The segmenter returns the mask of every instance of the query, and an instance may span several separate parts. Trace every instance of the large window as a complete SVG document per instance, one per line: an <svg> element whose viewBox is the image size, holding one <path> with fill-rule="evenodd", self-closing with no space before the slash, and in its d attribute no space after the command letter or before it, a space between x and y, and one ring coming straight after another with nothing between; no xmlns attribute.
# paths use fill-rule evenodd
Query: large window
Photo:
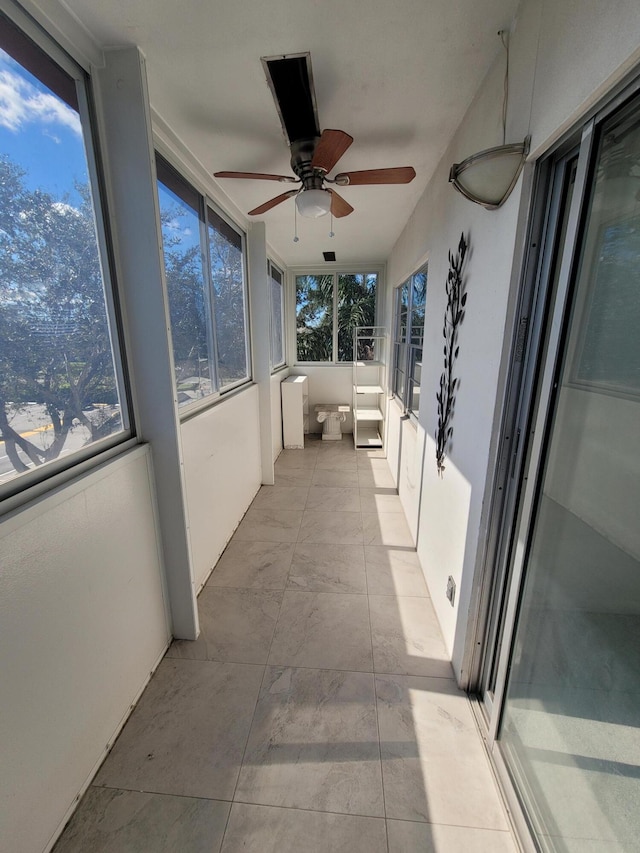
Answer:
<svg viewBox="0 0 640 853"><path fill-rule="evenodd" d="M163 239L165 271L169 302L174 361L179 406L211 394L216 387L208 280L202 265L200 217L201 204L199 195L165 163L158 161L158 172L160 182L158 187Z"/></svg>
<svg viewBox="0 0 640 853"><path fill-rule="evenodd" d="M300 275L296 277L296 326L297 360L301 362L353 362L353 331L356 326L375 326L377 273L340 273L319 275Z"/></svg>
<svg viewBox="0 0 640 853"><path fill-rule="evenodd" d="M210 269L214 298L214 311L218 378L221 389L237 384L248 379L247 327L243 242L241 234L216 212L209 207L207 211Z"/></svg>
<svg viewBox="0 0 640 853"><path fill-rule="evenodd" d="M7 19L0 15L0 433L0 484L24 475L27 483L34 468L51 472L86 457L128 435L119 380L119 356L112 337L113 315L106 265L102 263L100 248L105 238L97 230L101 212L94 202L91 136L85 103L83 74L60 54L60 65L16 29Z"/></svg>
<svg viewBox="0 0 640 853"><path fill-rule="evenodd" d="M269 261L268 268L270 287L270 361L272 371L285 364L284 339L284 309L283 286L283 272Z"/></svg>
<svg viewBox="0 0 640 853"><path fill-rule="evenodd" d="M426 266L396 289L393 352L393 377L392 390L408 411L418 415L420 406L420 394L424 325L427 284L427 271Z"/></svg>
<svg viewBox="0 0 640 853"><path fill-rule="evenodd" d="M157 155L158 190L161 218L165 267L170 313L175 372L179 406L183 407L248 380L248 363L246 297L243 235L218 213L205 203L205 199L164 160Z"/></svg>

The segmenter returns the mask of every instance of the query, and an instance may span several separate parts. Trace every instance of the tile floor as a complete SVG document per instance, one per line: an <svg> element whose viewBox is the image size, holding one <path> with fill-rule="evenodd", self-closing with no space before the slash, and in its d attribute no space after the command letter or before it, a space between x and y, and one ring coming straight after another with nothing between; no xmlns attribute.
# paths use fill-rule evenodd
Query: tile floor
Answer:
<svg viewBox="0 0 640 853"><path fill-rule="evenodd" d="M261 488L199 597L201 635L197 642L174 642L55 848L55 853L210 853L314 851L361 853L515 853L516 849L465 695L457 688L393 480L380 451L354 450L350 437L329 444L311 436L305 451L283 451L276 464L276 485Z"/></svg>

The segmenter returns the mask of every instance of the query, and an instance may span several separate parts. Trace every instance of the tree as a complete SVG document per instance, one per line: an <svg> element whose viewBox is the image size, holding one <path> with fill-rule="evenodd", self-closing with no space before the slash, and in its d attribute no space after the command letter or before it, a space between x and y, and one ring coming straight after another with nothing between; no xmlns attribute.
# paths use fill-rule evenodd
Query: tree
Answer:
<svg viewBox="0 0 640 853"><path fill-rule="evenodd" d="M356 326L373 326L375 322L375 308L377 276L372 274L341 274L338 279L338 361L354 361L353 344L353 331ZM368 341L364 340L360 342L363 351L356 354L355 358L362 359L367 357L365 347L373 355L373 340Z"/></svg>
<svg viewBox="0 0 640 853"><path fill-rule="evenodd" d="M296 286L297 359L301 361L330 361L332 357L332 339L333 319L332 315L333 295L333 277L329 275L319 276L305 275L297 277Z"/></svg>
<svg viewBox="0 0 640 853"><path fill-rule="evenodd" d="M296 296L297 330L297 353L299 361L331 361L333 357L333 303L334 279L332 275L317 276L307 275L297 277ZM337 282L338 362L353 361L353 329L357 326L373 326L375 322L376 274L339 274ZM365 357L364 352L358 354L358 358ZM367 345L367 341L363 341L361 346Z"/></svg>
<svg viewBox="0 0 640 853"><path fill-rule="evenodd" d="M245 316L242 248L237 235L222 224L217 228L209 226L209 246L212 282L214 293L214 308L218 373L221 387L243 378L247 375L245 331Z"/></svg>
<svg viewBox="0 0 640 853"><path fill-rule="evenodd" d="M68 199L58 200L42 190L27 190L22 169L5 157L0 158L0 434L11 462L18 473L53 459L60 455L72 427L84 425L88 444L120 428L119 411L105 415L91 411L94 403L117 405L118 399L89 187L76 185L81 204L73 207ZM45 408L52 428L52 438L43 448L11 426L16 415L35 403Z"/></svg>

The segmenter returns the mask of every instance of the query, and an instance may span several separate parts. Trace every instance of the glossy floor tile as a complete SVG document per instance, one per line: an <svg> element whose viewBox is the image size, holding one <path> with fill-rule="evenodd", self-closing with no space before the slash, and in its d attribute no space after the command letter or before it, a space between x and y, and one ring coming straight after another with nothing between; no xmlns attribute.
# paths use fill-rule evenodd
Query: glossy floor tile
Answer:
<svg viewBox="0 0 640 853"><path fill-rule="evenodd" d="M264 669L260 666L189 660L173 660L165 658L157 670L96 777L95 785L140 791L173 794L190 797L230 800L233 795Z"/></svg>
<svg viewBox="0 0 640 853"><path fill-rule="evenodd" d="M380 759L373 675L368 673L274 667L268 667L256 710L235 796L236 801L372 816L384 816Z"/></svg>
<svg viewBox="0 0 640 853"><path fill-rule="evenodd" d="M284 594L279 617L269 656L269 663L274 665L308 667L372 672L373 667L368 603L365 595L334 593L321 593L287 590Z"/></svg>
<svg viewBox="0 0 640 853"><path fill-rule="evenodd" d="M261 487L253 502L252 507L256 509L272 509L299 510L304 508L307 500L309 489L308 484L295 486L277 484L279 485L266 485Z"/></svg>
<svg viewBox="0 0 640 853"><path fill-rule="evenodd" d="M388 820L387 825L388 833L389 853L442 853L518 853L510 832L489 830L466 827Z"/></svg>
<svg viewBox="0 0 640 853"><path fill-rule="evenodd" d="M199 595L201 634L196 642L174 641L59 842L54 853L289 853L515 853L516 849L466 695L458 689L391 472L381 450L354 449L350 436L333 443L311 436L308 451L283 451L275 465L275 486L262 486Z"/></svg>
<svg viewBox="0 0 640 853"><path fill-rule="evenodd" d="M454 678L448 654L429 598L370 595L369 599L374 663L375 672L431 676Z"/></svg>
<svg viewBox="0 0 640 853"><path fill-rule="evenodd" d="M362 511L362 522L363 544L370 546L397 547L414 548L414 541L404 515L400 513L374 512L366 512Z"/></svg>
<svg viewBox="0 0 640 853"><path fill-rule="evenodd" d="M326 487L312 485L309 491L305 507L305 511L347 512L349 511L360 512L361 508L360 499L360 489L352 488Z"/></svg>
<svg viewBox="0 0 640 853"><path fill-rule="evenodd" d="M403 510L400 498L395 489L394 488L360 488L360 508L362 512L375 513L403 513Z"/></svg>
<svg viewBox="0 0 640 853"><path fill-rule="evenodd" d="M287 584L287 588L318 592L337 592L366 594L367 590L364 549L361 545L348 545L301 543L296 545L291 563Z"/></svg>
<svg viewBox="0 0 640 853"><path fill-rule="evenodd" d="M320 543L330 543L348 545L363 545L363 520L361 512L321 512L305 510L302 519L299 531L298 542Z"/></svg>
<svg viewBox="0 0 640 853"><path fill-rule="evenodd" d="M408 675L429 675L444 678L453 678L453 671L430 598L413 598L406 596L369 595L369 608L371 615L371 636L373 647L373 661L376 672L387 672Z"/></svg>
<svg viewBox="0 0 640 853"><path fill-rule="evenodd" d="M385 823L383 819L282 808L233 803L226 833L222 853L284 853L288 851L315 851L319 853L386 853L387 847Z"/></svg>
<svg viewBox="0 0 640 853"><path fill-rule="evenodd" d="M205 586L199 598L200 635L196 641L174 641L166 657L224 661L238 663L266 663L278 616L283 595L283 591L215 587Z"/></svg>
<svg viewBox="0 0 640 853"><path fill-rule="evenodd" d="M264 541L293 542L297 541L299 529L303 514L302 510L297 511L276 509L256 509L250 508L245 515L234 535L235 541Z"/></svg>
<svg viewBox="0 0 640 853"><path fill-rule="evenodd" d="M233 538L219 560L207 583L208 587L225 587L267 589L285 589L295 547L293 543L255 542L244 542Z"/></svg>
<svg viewBox="0 0 640 853"><path fill-rule="evenodd" d="M231 803L212 800L91 787L74 815L63 836L54 848L54 853L177 853L219 853Z"/></svg>
<svg viewBox="0 0 640 853"><path fill-rule="evenodd" d="M423 573L415 550L410 550L400 547L364 546L364 555L368 592L373 595L382 595L424 597L429 597Z"/></svg>
<svg viewBox="0 0 640 853"><path fill-rule="evenodd" d="M451 679L398 676L376 676L376 686L386 811L387 817L425 822L508 831L508 825L476 727L467 698Z"/></svg>
<svg viewBox="0 0 640 853"><path fill-rule="evenodd" d="M312 476L312 484L318 486L345 488L359 488L359 476L356 469L348 470L336 469L324 469L316 467Z"/></svg>

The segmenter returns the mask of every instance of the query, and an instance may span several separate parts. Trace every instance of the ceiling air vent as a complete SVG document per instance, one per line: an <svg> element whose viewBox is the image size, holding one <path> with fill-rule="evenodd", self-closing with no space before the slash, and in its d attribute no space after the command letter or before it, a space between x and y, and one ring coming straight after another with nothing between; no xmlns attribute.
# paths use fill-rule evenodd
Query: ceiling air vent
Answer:
<svg viewBox="0 0 640 853"><path fill-rule="evenodd" d="M324 251L323 254L324 260L327 262L332 262L336 261L336 257L335 252L331 251Z"/></svg>
<svg viewBox="0 0 640 853"><path fill-rule="evenodd" d="M310 53L304 53L267 57L261 57L268 84L272 92L285 134L289 144L301 139L313 139L320 136L319 126L311 66Z"/></svg>

